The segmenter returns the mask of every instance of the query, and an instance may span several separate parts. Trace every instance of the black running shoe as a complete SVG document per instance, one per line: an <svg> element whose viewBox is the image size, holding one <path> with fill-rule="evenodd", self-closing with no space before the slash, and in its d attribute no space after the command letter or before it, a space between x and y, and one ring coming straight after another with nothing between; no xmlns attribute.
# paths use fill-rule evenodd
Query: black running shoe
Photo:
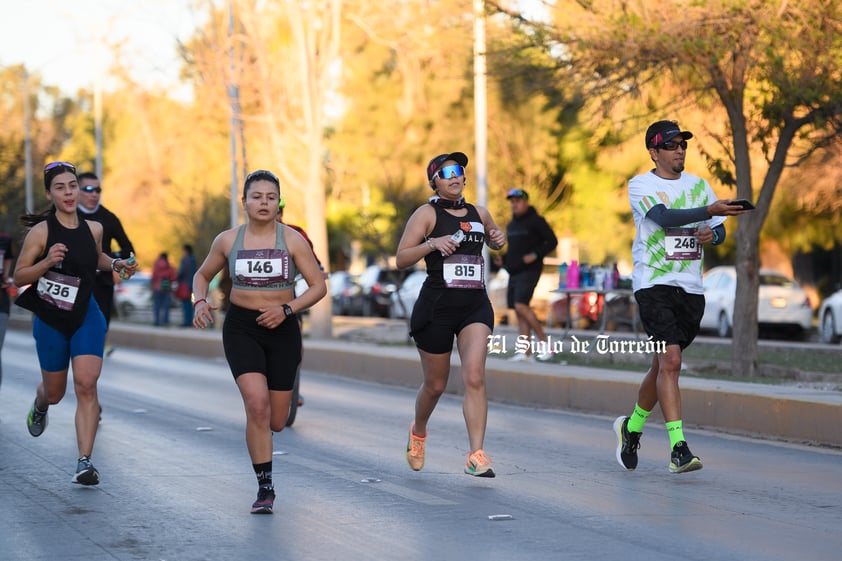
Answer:
<svg viewBox="0 0 842 561"><path fill-rule="evenodd" d="M619 464L627 470L632 470L636 469L638 462L637 450L640 448L640 442L641 432L631 432L626 428L630 417L624 416L620 416L615 421L613 425L618 441L616 452L616 457Z"/></svg>
<svg viewBox="0 0 842 561"><path fill-rule="evenodd" d="M46 428L48 423L47 411L42 412L37 410L34 401L27 417L27 427L30 433L33 437L37 437L41 435Z"/></svg>
<svg viewBox="0 0 842 561"><path fill-rule="evenodd" d="M251 510L252 514L273 514L273 506L275 495L273 488L261 486L258 491L257 499L253 504Z"/></svg>
<svg viewBox="0 0 842 561"><path fill-rule="evenodd" d="M683 473L702 469L703 465L700 459L692 454L685 441L679 441L673 448L669 467L669 471L673 473Z"/></svg>
<svg viewBox="0 0 842 561"><path fill-rule="evenodd" d="M97 485L100 481L99 474L88 456L83 456L78 460L77 467L77 471L72 480L73 483L84 485Z"/></svg>

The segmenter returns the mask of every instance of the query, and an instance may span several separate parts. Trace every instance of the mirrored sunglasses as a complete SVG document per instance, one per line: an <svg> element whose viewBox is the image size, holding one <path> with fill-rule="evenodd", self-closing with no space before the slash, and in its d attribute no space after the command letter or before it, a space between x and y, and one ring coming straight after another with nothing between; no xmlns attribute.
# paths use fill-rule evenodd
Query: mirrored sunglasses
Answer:
<svg viewBox="0 0 842 561"><path fill-rule="evenodd" d="M656 146L657 149L668 151L676 151L680 146L683 150L687 150L688 144L686 140L682 140L678 142L670 141L664 142Z"/></svg>
<svg viewBox="0 0 842 561"><path fill-rule="evenodd" d="M88 185L81 188L81 191L88 193L101 193L102 189L100 187L90 186L92 185Z"/></svg>
<svg viewBox="0 0 842 561"><path fill-rule="evenodd" d="M72 173L76 174L76 167L72 164L68 162L61 161L58 161L47 164L44 168L44 172L45 174L49 171L60 168L65 168L69 169Z"/></svg>
<svg viewBox="0 0 842 561"><path fill-rule="evenodd" d="M435 172L434 177L437 177L441 179L450 179L456 177L461 177L465 175L465 171L463 166L459 165L449 165L441 168Z"/></svg>

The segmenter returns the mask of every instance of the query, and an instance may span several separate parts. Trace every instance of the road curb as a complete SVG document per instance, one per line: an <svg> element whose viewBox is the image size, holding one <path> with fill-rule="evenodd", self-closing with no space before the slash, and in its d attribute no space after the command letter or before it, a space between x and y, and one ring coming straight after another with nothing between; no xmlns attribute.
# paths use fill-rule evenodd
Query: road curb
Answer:
<svg viewBox="0 0 842 561"><path fill-rule="evenodd" d="M842 393L779 385L755 384L685 377L681 383L683 417L686 425L772 439L839 447L842 443ZM633 408L643 371L630 372L553 363L517 363L489 356L486 369L489 400L538 407L567 409L612 416L626 414ZM306 339L303 365L305 369L381 384L416 387L421 383L421 368L416 349L408 345L381 345L337 339L322 340ZM220 330L197 330L190 328L159 328L114 322L111 327L110 340L112 345L210 358L223 356ZM447 392L462 395L461 366L454 353ZM12 317L9 328L22 330L31 328L31 319ZM662 422L657 408L651 418Z"/></svg>

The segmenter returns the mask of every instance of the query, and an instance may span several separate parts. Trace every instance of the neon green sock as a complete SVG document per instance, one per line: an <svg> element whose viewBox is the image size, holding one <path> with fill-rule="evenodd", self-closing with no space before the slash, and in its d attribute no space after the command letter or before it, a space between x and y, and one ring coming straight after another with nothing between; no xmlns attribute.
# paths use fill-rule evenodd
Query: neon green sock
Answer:
<svg viewBox="0 0 842 561"><path fill-rule="evenodd" d="M682 420L675 421L667 422L665 424L668 434L670 441L670 447L672 450L676 443L686 440L685 439L683 432Z"/></svg>
<svg viewBox="0 0 842 561"><path fill-rule="evenodd" d="M642 434L643 427L651 411L647 411L643 409L636 403L635 408L628 421L627 429L631 432L641 432Z"/></svg>

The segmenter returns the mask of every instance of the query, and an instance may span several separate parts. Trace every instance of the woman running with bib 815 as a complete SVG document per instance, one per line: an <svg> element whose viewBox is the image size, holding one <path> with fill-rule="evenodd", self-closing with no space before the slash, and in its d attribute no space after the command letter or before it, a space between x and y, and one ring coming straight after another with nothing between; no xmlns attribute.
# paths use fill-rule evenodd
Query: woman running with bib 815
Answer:
<svg viewBox="0 0 842 561"><path fill-rule="evenodd" d="M244 184L242 202L248 220L246 224L222 232L215 239L208 255L194 277L194 327L203 328L213 322L212 310L206 299L211 279L226 265L232 282L229 304L222 330L225 355L244 402L246 417L246 442L258 482L258 494L250 512L257 514L271 514L275 496L272 478L272 431L279 432L285 427L290 408L290 401L298 365L301 359L301 331L296 315L319 301L326 293L325 280L310 246L297 231L275 221L279 210L280 187L278 178L269 171L259 170L247 175ZM309 287L297 298L294 293L295 278L300 270Z"/></svg>
<svg viewBox="0 0 842 561"><path fill-rule="evenodd" d="M66 162L52 162L44 168L45 190L52 205L45 213L21 217L28 230L15 268L14 283L19 287L30 285L16 300L16 304L33 312L33 331L42 378L27 419L27 427L32 436L40 436L47 426L47 408L61 401L65 394L69 367L72 362L76 407L75 424L79 456L73 482L84 485L97 485L101 478L90 460L98 425L100 411L97 394L97 384L101 371L107 326L105 318L92 294L97 270L110 270L132 275L137 267L125 260L113 259L102 251L103 228L99 222L84 219L77 211L79 188L75 166Z"/></svg>
<svg viewBox="0 0 842 561"><path fill-rule="evenodd" d="M464 386L463 413L466 424L470 449L464 471L468 474L481 477L495 477L491 460L483 450L488 408L485 381L485 367L488 339L493 329L493 310L486 291L482 252L484 243L497 250L505 244L506 237L485 208L465 203L463 195L468 157L460 152L436 156L427 165L427 179L436 196L415 211L408 221L397 250L396 265L403 270L424 258L428 274L413 310L410 322L410 334L415 341L421 360L424 380L416 398L414 421L410 427L405 457L412 470L419 471L424 466L427 423L448 381L454 336L460 357Z"/></svg>

